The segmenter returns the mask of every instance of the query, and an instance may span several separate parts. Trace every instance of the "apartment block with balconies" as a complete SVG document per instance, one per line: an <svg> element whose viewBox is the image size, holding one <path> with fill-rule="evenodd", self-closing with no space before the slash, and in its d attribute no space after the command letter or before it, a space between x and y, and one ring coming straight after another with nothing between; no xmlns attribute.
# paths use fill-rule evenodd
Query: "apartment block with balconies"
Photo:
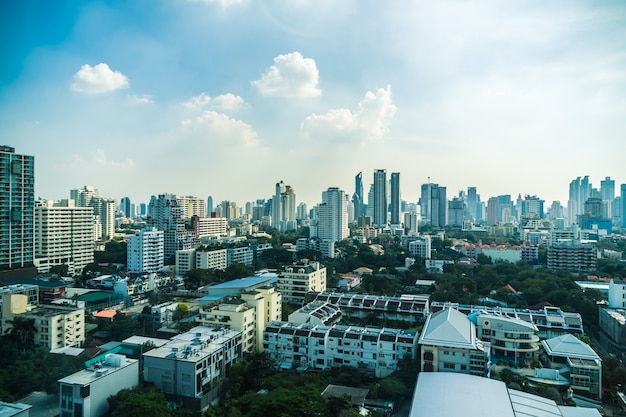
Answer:
<svg viewBox="0 0 626 417"><path fill-rule="evenodd" d="M481 312L475 316L478 337L484 342L489 342L492 360L502 359L509 362L516 363L523 363L526 361L531 361L536 358L540 347L539 342L538 329L534 324L520 319L503 316L492 313Z"/></svg>

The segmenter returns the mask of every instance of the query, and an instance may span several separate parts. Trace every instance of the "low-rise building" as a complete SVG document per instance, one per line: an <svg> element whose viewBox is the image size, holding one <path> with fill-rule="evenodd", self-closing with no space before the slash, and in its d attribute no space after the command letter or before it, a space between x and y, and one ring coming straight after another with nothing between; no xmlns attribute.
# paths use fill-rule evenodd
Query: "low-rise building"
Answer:
<svg viewBox="0 0 626 417"><path fill-rule="evenodd" d="M105 414L109 409L108 397L117 394L120 390L137 386L139 382L139 362L135 359L130 359L118 354L107 354L103 362L98 362L85 369L63 378L58 381L60 390L60 417L99 417Z"/></svg>
<svg viewBox="0 0 626 417"><path fill-rule="evenodd" d="M342 314L338 307L326 302L315 301L305 305L292 313L288 317L288 321L291 323L306 324L311 326L316 325L322 325L331 326L335 324L338 324L342 317Z"/></svg>
<svg viewBox="0 0 626 417"><path fill-rule="evenodd" d="M185 333L175 336L171 341L160 347L151 350L143 354L144 367L143 376L145 381L153 383L158 390L164 393L167 399L171 401L180 401L183 408L198 411L206 409L210 404L218 401L223 390L223 383L228 369L242 357L242 335L240 331L221 330L198 326Z"/></svg>
<svg viewBox="0 0 626 417"><path fill-rule="evenodd" d="M477 336L475 326L466 315L452 308L448 308L429 315L427 319L419 339L422 372L451 372L462 373L480 376L487 376L489 371L490 353L489 344L480 340Z"/></svg>
<svg viewBox="0 0 626 417"><path fill-rule="evenodd" d="M585 271L591 271L597 268L598 253L596 244L589 242L583 242L575 240L556 241L547 247L547 268L554 270Z"/></svg>
<svg viewBox="0 0 626 417"><path fill-rule="evenodd" d="M321 325L313 326L277 321L266 325L263 337L264 348L282 369L296 368L321 370L346 366L355 367L369 375L381 378L388 376L398 369L398 362L405 357L415 358L418 334L414 331L346 326L327 326Z"/></svg>
<svg viewBox="0 0 626 417"><path fill-rule="evenodd" d="M475 315L471 315L470 320L476 320L477 333L479 338L484 342L488 342L491 349L491 357L493 361L500 359L514 363L522 363L536 359L539 349L539 345L538 328L532 323L516 318L509 317L491 313L482 312Z"/></svg>

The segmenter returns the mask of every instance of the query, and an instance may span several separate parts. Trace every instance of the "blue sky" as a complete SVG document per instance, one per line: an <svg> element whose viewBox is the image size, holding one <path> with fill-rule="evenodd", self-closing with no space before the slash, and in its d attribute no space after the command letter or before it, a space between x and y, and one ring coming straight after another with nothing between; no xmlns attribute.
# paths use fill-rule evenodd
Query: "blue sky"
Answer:
<svg viewBox="0 0 626 417"><path fill-rule="evenodd" d="M154 0L37 2L30 0L2 3L0 17L0 138L21 153L36 155L36 196L52 199L69 198L69 189L91 184L111 199L129 196L133 202L147 202L151 195L167 192L243 202L272 196L275 183L282 180L294 188L298 199L311 206L321 200L321 192L334 185L352 194L355 174L363 170L365 184L371 183L375 168L401 173L402 198L415 203L420 185L428 180L448 187L448 197L475 185L484 200L496 194L535 194L548 201L566 202L569 181L587 174L596 188L606 175L616 180L617 190L626 179L626 3L620 1L413 1L409 2L353 1Z"/></svg>

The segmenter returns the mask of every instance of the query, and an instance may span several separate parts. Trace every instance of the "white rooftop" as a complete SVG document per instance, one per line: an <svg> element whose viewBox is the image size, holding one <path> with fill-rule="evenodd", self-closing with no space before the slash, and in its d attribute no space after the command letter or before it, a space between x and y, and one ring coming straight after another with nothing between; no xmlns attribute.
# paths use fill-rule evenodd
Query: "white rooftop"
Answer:
<svg viewBox="0 0 626 417"><path fill-rule="evenodd" d="M418 343L436 346L440 346L459 347L471 349L476 347L474 329L474 324L470 321L466 315L453 308L448 308L432 314L428 318L425 324Z"/></svg>
<svg viewBox="0 0 626 417"><path fill-rule="evenodd" d="M542 341L542 344L548 355L591 360L600 360L600 358L597 354L591 347L574 336L570 334L566 334L561 336Z"/></svg>

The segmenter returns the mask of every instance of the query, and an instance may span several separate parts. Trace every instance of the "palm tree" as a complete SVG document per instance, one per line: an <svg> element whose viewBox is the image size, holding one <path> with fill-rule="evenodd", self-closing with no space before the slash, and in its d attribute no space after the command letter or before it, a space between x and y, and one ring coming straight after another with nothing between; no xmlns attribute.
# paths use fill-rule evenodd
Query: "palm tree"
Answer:
<svg viewBox="0 0 626 417"><path fill-rule="evenodd" d="M35 326L35 320L32 318L27 318L17 315L12 320L8 320L7 323L10 326L6 332L13 340L17 342L19 346L24 347L34 345L35 334L37 330Z"/></svg>

